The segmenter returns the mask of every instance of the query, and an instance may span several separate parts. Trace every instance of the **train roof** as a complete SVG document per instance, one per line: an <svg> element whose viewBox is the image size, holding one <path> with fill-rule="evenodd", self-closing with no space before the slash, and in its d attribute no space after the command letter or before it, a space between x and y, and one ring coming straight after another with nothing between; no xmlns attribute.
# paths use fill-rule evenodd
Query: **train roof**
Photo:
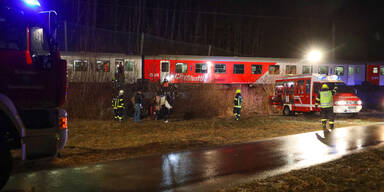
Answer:
<svg viewBox="0 0 384 192"><path fill-rule="evenodd" d="M124 58L128 57L131 58L141 58L141 56L137 55L130 55L122 53L116 53L98 52L64 52L62 51L60 52L61 56L70 57L68 56L77 57L119 57Z"/></svg>

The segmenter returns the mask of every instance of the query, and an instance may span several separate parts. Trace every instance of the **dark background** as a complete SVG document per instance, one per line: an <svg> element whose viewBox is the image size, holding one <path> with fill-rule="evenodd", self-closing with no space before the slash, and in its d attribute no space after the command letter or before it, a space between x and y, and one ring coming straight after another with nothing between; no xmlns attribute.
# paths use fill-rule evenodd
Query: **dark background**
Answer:
<svg viewBox="0 0 384 192"><path fill-rule="evenodd" d="M336 59L362 60L367 61L384 59L383 26L383 19L384 15L380 1L360 0L140 0L58 0L60 1L40 2L46 7L53 8L60 13L59 38L62 49L72 51L88 51L121 52L131 54L141 54L141 42L143 42L143 54L174 54L205 55L209 54L209 45L211 45L210 55L277 57L302 57L306 51L312 47L318 47L327 52L330 59L334 53ZM67 35L67 47L64 46L64 21L66 21ZM331 47L334 38L335 50Z"/></svg>

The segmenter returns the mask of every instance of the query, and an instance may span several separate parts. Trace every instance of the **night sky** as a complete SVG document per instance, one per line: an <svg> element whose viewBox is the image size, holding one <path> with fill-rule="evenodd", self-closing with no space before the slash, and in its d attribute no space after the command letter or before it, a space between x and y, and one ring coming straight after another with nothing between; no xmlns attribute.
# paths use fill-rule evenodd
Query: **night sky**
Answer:
<svg viewBox="0 0 384 192"><path fill-rule="evenodd" d="M89 32L93 30L98 31L103 30L113 32L119 32L120 37L124 34L139 34L144 33L153 37L204 46L211 45L219 50L225 50L222 55L276 57L301 57L305 51L312 47L319 47L327 52L330 59L333 53L337 59L360 60L384 60L384 41L384 24L383 19L384 13L381 8L380 1L354 0L227 0L141 0L61 0L51 2L45 6L58 10L62 20L74 25L91 28L88 32L79 34L89 37L91 33L94 39L102 39L108 35ZM162 53L167 53L167 48L162 48L161 53L157 50L147 48L146 51L151 54ZM110 46L104 46L102 51L116 51L115 44ZM334 37L335 49L331 48ZM78 30L72 27L71 31ZM123 47L120 49L132 49ZM137 50L133 50L134 55Z"/></svg>

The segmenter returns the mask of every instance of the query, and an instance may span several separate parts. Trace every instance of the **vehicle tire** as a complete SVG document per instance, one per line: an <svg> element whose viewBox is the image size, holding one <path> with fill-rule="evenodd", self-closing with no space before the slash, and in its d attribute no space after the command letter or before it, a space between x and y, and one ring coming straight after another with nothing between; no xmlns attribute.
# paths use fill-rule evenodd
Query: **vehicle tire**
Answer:
<svg viewBox="0 0 384 192"><path fill-rule="evenodd" d="M283 111L283 115L286 116L288 116L292 114L292 113L289 108L288 106L285 106Z"/></svg>
<svg viewBox="0 0 384 192"><path fill-rule="evenodd" d="M12 157L9 149L7 144L3 140L3 138L0 138L0 179L0 190L4 187L8 180L9 179L12 168Z"/></svg>

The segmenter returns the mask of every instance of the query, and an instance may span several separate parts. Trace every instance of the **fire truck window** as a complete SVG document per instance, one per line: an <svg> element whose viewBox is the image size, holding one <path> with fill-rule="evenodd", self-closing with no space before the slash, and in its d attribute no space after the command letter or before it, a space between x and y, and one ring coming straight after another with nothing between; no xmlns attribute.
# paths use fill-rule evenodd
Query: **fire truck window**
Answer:
<svg viewBox="0 0 384 192"><path fill-rule="evenodd" d="M356 73L357 75L360 71L360 67L356 67Z"/></svg>
<svg viewBox="0 0 384 192"><path fill-rule="evenodd" d="M88 71L88 61L84 60L74 60L74 71Z"/></svg>
<svg viewBox="0 0 384 192"><path fill-rule="evenodd" d="M354 73L354 68L353 67L349 67L348 69L348 73L349 75L353 75Z"/></svg>
<svg viewBox="0 0 384 192"><path fill-rule="evenodd" d="M222 73L220 74L226 73L226 64L215 64L215 73Z"/></svg>
<svg viewBox="0 0 384 192"><path fill-rule="evenodd" d="M380 69L381 73L380 71L381 75L384 75L384 67L381 67Z"/></svg>
<svg viewBox="0 0 384 192"><path fill-rule="evenodd" d="M26 28L25 28L21 26L17 26L16 27L17 23L13 23L10 26L10 22L6 20L8 19L0 16L0 49L17 50L26 50L27 41L26 40Z"/></svg>
<svg viewBox="0 0 384 192"><path fill-rule="evenodd" d="M127 71L133 71L133 69L134 61L126 60L125 61L124 66L124 70Z"/></svg>
<svg viewBox="0 0 384 192"><path fill-rule="evenodd" d="M335 74L338 76L344 76L344 67L338 66L339 67L335 67Z"/></svg>
<svg viewBox="0 0 384 192"><path fill-rule="evenodd" d="M289 87L289 94L294 94L295 88L295 83L294 82L290 82L288 83Z"/></svg>
<svg viewBox="0 0 384 192"><path fill-rule="evenodd" d="M376 74L378 73L378 67L373 67L373 73Z"/></svg>
<svg viewBox="0 0 384 192"><path fill-rule="evenodd" d="M96 63L96 71L101 72L109 72L110 70L110 61L108 60L97 60Z"/></svg>
<svg viewBox="0 0 384 192"><path fill-rule="evenodd" d="M42 28L38 27L32 27L30 30L30 38L31 52L32 56L37 55L35 56L43 55L47 55L50 53L49 48L49 38L46 31Z"/></svg>
<svg viewBox="0 0 384 192"><path fill-rule="evenodd" d="M273 65L269 66L269 74L273 75L274 74L280 74L280 70L279 67L281 66L276 65Z"/></svg>
<svg viewBox="0 0 384 192"><path fill-rule="evenodd" d="M161 62L161 72L169 72L169 62Z"/></svg>
<svg viewBox="0 0 384 192"><path fill-rule="evenodd" d="M297 93L300 94L304 94L304 80L299 80L298 83Z"/></svg>
<svg viewBox="0 0 384 192"><path fill-rule="evenodd" d="M176 63L175 66L175 73L187 73L188 68L188 64L184 63Z"/></svg>
<svg viewBox="0 0 384 192"><path fill-rule="evenodd" d="M203 63L199 64L195 64L195 73L207 73L207 64Z"/></svg>
<svg viewBox="0 0 384 192"><path fill-rule="evenodd" d="M320 90L322 85L321 83L314 83L314 91L315 93L319 93Z"/></svg>
<svg viewBox="0 0 384 192"><path fill-rule="evenodd" d="M234 64L233 70L233 74L244 74L244 64Z"/></svg>
<svg viewBox="0 0 384 192"><path fill-rule="evenodd" d="M296 66L294 65L286 65L286 74L296 74Z"/></svg>
<svg viewBox="0 0 384 192"><path fill-rule="evenodd" d="M319 66L318 70L319 68L318 72L319 70L319 74L323 74L328 75L329 69L329 67L327 66Z"/></svg>
<svg viewBox="0 0 384 192"><path fill-rule="evenodd" d="M254 74L262 74L262 65L252 65L251 68L251 73Z"/></svg>
<svg viewBox="0 0 384 192"><path fill-rule="evenodd" d="M310 85L311 81L309 80L307 80L305 86L305 92L306 94L310 93Z"/></svg>
<svg viewBox="0 0 384 192"><path fill-rule="evenodd" d="M302 74L312 74L313 70L313 67L311 66L304 65L302 69Z"/></svg>

